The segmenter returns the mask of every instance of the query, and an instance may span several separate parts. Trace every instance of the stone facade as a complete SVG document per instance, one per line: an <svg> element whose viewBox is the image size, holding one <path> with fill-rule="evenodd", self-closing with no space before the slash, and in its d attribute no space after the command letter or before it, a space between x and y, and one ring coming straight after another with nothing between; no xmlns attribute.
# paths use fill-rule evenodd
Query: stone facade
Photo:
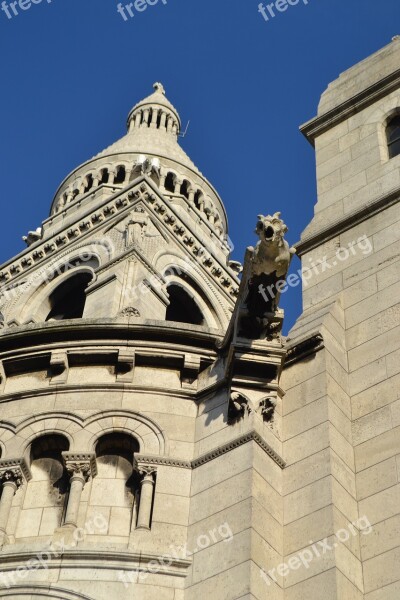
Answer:
<svg viewBox="0 0 400 600"><path fill-rule="evenodd" d="M396 600L399 596L400 511L398 373L400 312L398 244L400 154L391 158L386 129L400 110L400 41L396 38L388 47L341 75L323 94L317 117L301 128L316 149L318 192L315 216L294 249L284 240L287 228L279 214L258 217L256 246L247 250L243 266L231 260L225 210L219 195L178 145L180 119L161 84L129 113L127 135L70 174L56 193L48 220L26 236L27 250L2 266L0 273L0 596L18 599L145 600L251 599L292 600ZM291 285L287 273L294 251L301 257L304 274L303 312L287 339L282 336L283 311L279 308L279 295Z"/></svg>

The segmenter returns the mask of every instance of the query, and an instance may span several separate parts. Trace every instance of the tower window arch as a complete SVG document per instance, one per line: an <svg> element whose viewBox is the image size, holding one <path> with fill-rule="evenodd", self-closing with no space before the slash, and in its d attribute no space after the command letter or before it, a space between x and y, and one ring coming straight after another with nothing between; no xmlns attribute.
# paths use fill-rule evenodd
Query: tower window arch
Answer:
<svg viewBox="0 0 400 600"><path fill-rule="evenodd" d="M391 119L389 121L386 128L386 135L388 147L389 157L390 159L400 154L400 114L397 114Z"/></svg>
<svg viewBox="0 0 400 600"><path fill-rule="evenodd" d="M174 192L175 188L175 178L173 173L171 172L169 172L166 178L165 183L165 188L167 191Z"/></svg>
<svg viewBox="0 0 400 600"><path fill-rule="evenodd" d="M61 434L48 434L35 439L32 443L30 450L30 466L32 477L28 484L19 516L16 532L16 539L21 538L52 535L55 529L61 525L64 511L69 483L69 477L63 462L62 451L69 451L69 441Z"/></svg>
<svg viewBox="0 0 400 600"><path fill-rule="evenodd" d="M140 484L139 476L134 467L134 453L139 451L139 442L129 434L120 432L113 432L102 436L98 441L95 450L97 461L98 474L92 483L89 503L92 511L101 512L108 521L108 535L127 537L136 523Z"/></svg>
<svg viewBox="0 0 400 600"><path fill-rule="evenodd" d="M195 301L187 291L180 285L173 283L168 286L167 290L170 302L167 308L166 315L166 321L171 321L199 325L203 325L205 320L203 314Z"/></svg>
<svg viewBox="0 0 400 600"><path fill-rule="evenodd" d="M86 272L74 275L63 282L54 290L50 296L49 301L51 309L45 321L55 320L74 319L82 318L84 311L86 299L86 289L92 278L92 274Z"/></svg>
<svg viewBox="0 0 400 600"><path fill-rule="evenodd" d="M126 176L126 171L124 166L119 166L117 170L116 175L114 181L115 184L120 184L124 183Z"/></svg>

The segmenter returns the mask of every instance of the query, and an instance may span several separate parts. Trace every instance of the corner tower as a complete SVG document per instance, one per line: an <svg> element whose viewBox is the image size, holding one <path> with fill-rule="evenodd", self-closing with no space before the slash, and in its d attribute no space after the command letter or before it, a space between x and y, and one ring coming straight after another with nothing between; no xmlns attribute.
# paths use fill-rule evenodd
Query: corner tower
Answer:
<svg viewBox="0 0 400 600"><path fill-rule="evenodd" d="M310 541L327 540L331 548L319 558L313 556L308 569L291 570L286 582L288 598L318 597L323 588L331 598L360 600L395 599L399 594L398 560L400 540L396 527L399 517L398 443L400 304L399 220L400 176L399 120L400 108L400 40L397 35L389 45L344 73L328 86L321 99L316 117L302 127L302 132L316 149L318 197L314 217L296 247L303 267L303 312L289 336L284 385L286 391L283 424L285 457L288 463L284 473L285 551L287 558L311 547Z"/></svg>

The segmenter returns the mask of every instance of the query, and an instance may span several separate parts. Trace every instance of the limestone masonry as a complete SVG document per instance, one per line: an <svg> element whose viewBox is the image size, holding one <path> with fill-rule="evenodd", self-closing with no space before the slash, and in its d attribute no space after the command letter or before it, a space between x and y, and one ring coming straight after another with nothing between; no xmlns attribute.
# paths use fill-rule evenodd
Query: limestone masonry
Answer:
<svg viewBox="0 0 400 600"><path fill-rule="evenodd" d="M218 193L179 146L180 118L161 84L129 113L125 136L68 175L55 194L49 218L24 238L28 248L0 268L0 599L127 600L400 600L400 213L400 40L396 37L388 46L339 76L322 95L317 116L301 128L316 151L318 197L312 221L294 248L288 243L284 213L255 215L256 245L248 248L242 265L230 259L226 212ZM286 275L294 252L301 258L304 272L303 312L287 338L282 336L283 311L279 306L279 295L292 284Z"/></svg>

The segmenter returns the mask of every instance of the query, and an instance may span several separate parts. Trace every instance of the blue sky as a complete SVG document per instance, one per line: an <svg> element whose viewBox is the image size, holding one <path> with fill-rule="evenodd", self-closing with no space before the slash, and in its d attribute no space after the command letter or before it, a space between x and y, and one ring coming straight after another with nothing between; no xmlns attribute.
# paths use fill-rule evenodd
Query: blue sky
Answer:
<svg viewBox="0 0 400 600"><path fill-rule="evenodd" d="M258 11L259 0L164 0L125 21L117 11L117 0L43 0L10 19L0 11L0 47L2 68L0 145L2 229L0 248L0 263L25 248L20 237L46 219L56 187L69 172L123 135L128 111L139 100L151 92L154 81L162 81L183 122L191 121L189 133L181 145L220 193L228 211L231 238L236 246L232 258L241 260L246 246L257 242L253 232L257 215L281 211L290 230L287 238L293 244L311 218L315 201L314 151L298 130L299 125L314 116L321 93L338 74L390 42L393 35L400 33L400 1L394 0L310 0L307 6L303 0L266 22ZM302 310L299 288L284 294L282 303L286 312L286 332ZM293 270L299 268L298 258L294 259Z"/></svg>

